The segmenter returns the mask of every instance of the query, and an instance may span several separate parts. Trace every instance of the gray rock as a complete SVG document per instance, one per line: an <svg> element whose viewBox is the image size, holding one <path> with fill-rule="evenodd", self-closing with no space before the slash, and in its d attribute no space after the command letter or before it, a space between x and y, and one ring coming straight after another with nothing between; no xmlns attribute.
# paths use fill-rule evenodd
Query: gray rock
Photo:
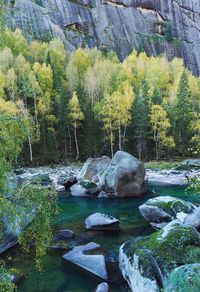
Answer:
<svg viewBox="0 0 200 292"><path fill-rule="evenodd" d="M85 221L85 225L88 230L97 230L102 231L111 230L115 231L116 230L120 230L119 224L119 220L115 218L114 217L99 213L95 213L95 214L89 216Z"/></svg>
<svg viewBox="0 0 200 292"><path fill-rule="evenodd" d="M142 195L145 191L144 181L145 173L144 167L142 162L135 158L131 155L127 153L122 151L118 151L114 156L110 163L104 172L100 176L100 183L104 188L109 190L113 190L113 195L120 197L131 197L138 196Z"/></svg>
<svg viewBox="0 0 200 292"><path fill-rule="evenodd" d="M90 196L94 196L99 194L101 190L98 188L96 184L90 181L88 181L84 180L86 181L81 181L74 185L70 188L72 196L84 196L82 197Z"/></svg>
<svg viewBox="0 0 200 292"><path fill-rule="evenodd" d="M190 174L183 171L172 170L156 171L151 170L147 170L146 173L146 179L151 186L187 186L188 184L188 178L193 176L193 173L190 173Z"/></svg>
<svg viewBox="0 0 200 292"><path fill-rule="evenodd" d="M130 287L131 291L135 291L146 292L146 291L153 292L162 290L165 281L174 269L189 262L192 263L200 262L200 236L195 228L181 223L177 220L170 223L162 229L145 238L139 239L132 239L121 246L119 257L119 265L123 275Z"/></svg>
<svg viewBox="0 0 200 292"><path fill-rule="evenodd" d="M54 241L61 240L67 240L72 238L75 237L75 233L71 230L65 229L60 230L56 235L55 235L53 239Z"/></svg>
<svg viewBox="0 0 200 292"><path fill-rule="evenodd" d="M200 169L200 159L187 159L189 160L184 160L181 164L181 165L176 168L178 169L184 169L188 170L193 169Z"/></svg>
<svg viewBox="0 0 200 292"><path fill-rule="evenodd" d="M101 278L105 280L107 280L107 274L105 260L104 256L99 254L91 254L93 255L87 254L90 252L96 250L100 248L100 245L93 242L91 242L84 246L77 246L73 248L73 250L63 256L64 259L73 264L87 271L92 274Z"/></svg>
<svg viewBox="0 0 200 292"><path fill-rule="evenodd" d="M109 197L108 193L107 193L103 191L101 191L98 196L98 198L109 198Z"/></svg>
<svg viewBox="0 0 200 292"><path fill-rule="evenodd" d="M64 41L68 50L72 50L86 45L89 47L97 47L105 51L112 50L116 51L121 60L134 49L142 50L146 51L148 55L159 55L165 52L169 60L176 56L184 59L186 66L196 74L200 73L200 5L199 0L159 0L161 1L149 0L77 0L73 1L67 0L15 0L12 9L8 9L6 19L7 23L11 29L21 28L29 40L34 38L45 41L53 38L51 37L58 37Z"/></svg>
<svg viewBox="0 0 200 292"><path fill-rule="evenodd" d="M77 177L77 178L79 181L86 180L92 180L94 177L96 182L97 181L97 177L95 177L99 174L97 173L102 171L108 166L106 165L110 162L110 158L106 156L102 156L104 157L96 158L88 158L86 162L84 164L80 172Z"/></svg>
<svg viewBox="0 0 200 292"><path fill-rule="evenodd" d="M177 219L183 222L186 216L194 212L196 208L192 203L176 198L168 196L160 196L149 200L139 207L140 212L145 219L154 227L157 228L161 228L167 225L167 224L175 219Z"/></svg>
<svg viewBox="0 0 200 292"><path fill-rule="evenodd" d="M109 287L107 283L106 282L102 282L104 283L99 284L96 289L95 292L108 292L109 291Z"/></svg>

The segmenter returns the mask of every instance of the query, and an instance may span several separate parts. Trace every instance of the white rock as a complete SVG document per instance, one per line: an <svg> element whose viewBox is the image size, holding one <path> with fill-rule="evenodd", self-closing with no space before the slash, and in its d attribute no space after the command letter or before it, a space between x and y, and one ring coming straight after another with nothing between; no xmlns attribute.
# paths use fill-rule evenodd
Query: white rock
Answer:
<svg viewBox="0 0 200 292"><path fill-rule="evenodd" d="M85 225L87 229L98 230L105 230L107 229L112 230L119 230L119 220L111 216L105 215L107 214L96 213L91 215L85 220Z"/></svg>
<svg viewBox="0 0 200 292"><path fill-rule="evenodd" d="M84 246L78 246L73 248L73 250L63 256L64 259L95 275L105 280L107 280L107 272L106 268L105 259L103 255L85 254L85 253L96 250L96 249L100 248L100 245L93 242L91 242Z"/></svg>

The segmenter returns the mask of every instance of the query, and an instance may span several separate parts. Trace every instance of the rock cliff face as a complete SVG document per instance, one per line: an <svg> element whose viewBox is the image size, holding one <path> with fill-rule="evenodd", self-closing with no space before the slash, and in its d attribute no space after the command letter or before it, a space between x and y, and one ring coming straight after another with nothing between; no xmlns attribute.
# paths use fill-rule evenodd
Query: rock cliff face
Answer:
<svg viewBox="0 0 200 292"><path fill-rule="evenodd" d="M166 51L166 53L169 59L175 56L182 57L185 61L186 66L193 71L196 75L200 74L200 0L11 0L6 0L12 2L12 9L8 11L8 25L13 29L17 27L21 28L29 39L49 40L54 36L63 39L68 50L72 50L76 48L85 46L92 47L96 46L101 49L106 50L112 49L117 52L118 56L122 59L135 48L140 51L146 51L149 56L151 54L158 55Z"/></svg>

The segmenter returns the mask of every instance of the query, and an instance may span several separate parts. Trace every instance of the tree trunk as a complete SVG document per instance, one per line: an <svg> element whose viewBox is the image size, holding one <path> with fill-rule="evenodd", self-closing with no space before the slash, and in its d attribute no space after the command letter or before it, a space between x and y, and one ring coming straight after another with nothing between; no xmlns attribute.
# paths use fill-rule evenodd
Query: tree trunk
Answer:
<svg viewBox="0 0 200 292"><path fill-rule="evenodd" d="M72 155L72 141L71 134L69 126L66 128L68 128L69 140L69 151L71 157Z"/></svg>
<svg viewBox="0 0 200 292"><path fill-rule="evenodd" d="M32 145L31 140L28 136L29 149L30 157L31 164L33 160L33 158Z"/></svg>
<svg viewBox="0 0 200 292"><path fill-rule="evenodd" d="M79 158L79 150L77 138L77 127L75 124L74 129L74 133L76 148L76 153L77 151L76 160L80 159Z"/></svg>
<svg viewBox="0 0 200 292"><path fill-rule="evenodd" d="M123 139L122 146L124 147L126 136L127 125L125 125L123 135Z"/></svg>
<svg viewBox="0 0 200 292"><path fill-rule="evenodd" d="M113 159L113 139L112 130L110 133L110 140L111 152L111 156Z"/></svg>
<svg viewBox="0 0 200 292"><path fill-rule="evenodd" d="M118 129L119 137L119 149L121 152L122 148L122 141L121 137L122 139L121 134L121 127L120 124Z"/></svg>

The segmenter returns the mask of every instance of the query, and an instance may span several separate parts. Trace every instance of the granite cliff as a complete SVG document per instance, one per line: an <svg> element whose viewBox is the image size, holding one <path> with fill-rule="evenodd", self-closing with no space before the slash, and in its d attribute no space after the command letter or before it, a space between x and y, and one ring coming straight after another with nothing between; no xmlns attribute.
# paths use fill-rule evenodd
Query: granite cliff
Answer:
<svg viewBox="0 0 200 292"><path fill-rule="evenodd" d="M112 49L117 52L121 60L135 48L140 51L146 51L149 56L151 54L158 55L165 52L170 60L175 56L182 57L185 61L186 66L193 71L196 75L200 74L200 0L6 0L10 3L12 8L7 10L7 20L8 26L12 29L18 27L22 29L28 39L33 39L48 40L54 37L59 37L64 40L68 50L72 50L79 47L92 47L96 46L103 50L108 50Z"/></svg>

